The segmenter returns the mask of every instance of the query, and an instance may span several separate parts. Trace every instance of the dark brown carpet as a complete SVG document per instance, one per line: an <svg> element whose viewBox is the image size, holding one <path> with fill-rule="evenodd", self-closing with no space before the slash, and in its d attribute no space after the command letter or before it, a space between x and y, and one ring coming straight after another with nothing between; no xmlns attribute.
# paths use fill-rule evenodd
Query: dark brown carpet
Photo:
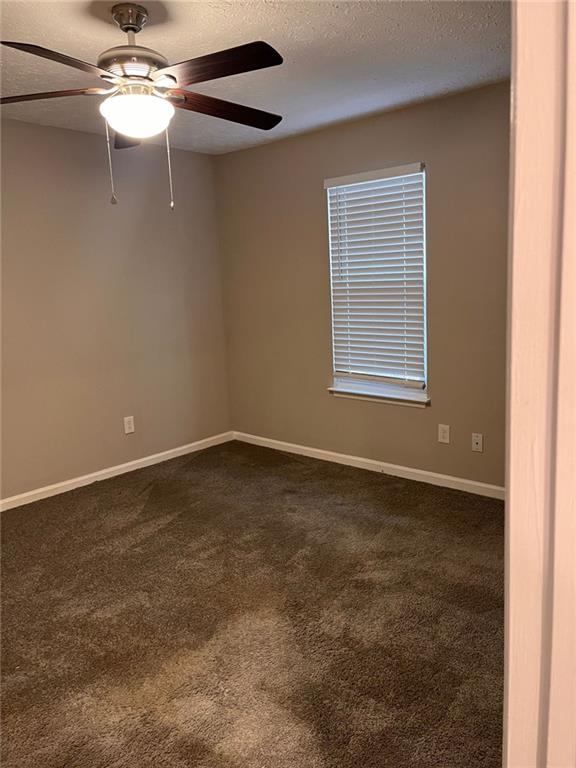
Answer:
<svg viewBox="0 0 576 768"><path fill-rule="evenodd" d="M228 443L3 514L3 768L497 768L500 764L502 688L503 561L503 504L489 499L237 443Z"/></svg>

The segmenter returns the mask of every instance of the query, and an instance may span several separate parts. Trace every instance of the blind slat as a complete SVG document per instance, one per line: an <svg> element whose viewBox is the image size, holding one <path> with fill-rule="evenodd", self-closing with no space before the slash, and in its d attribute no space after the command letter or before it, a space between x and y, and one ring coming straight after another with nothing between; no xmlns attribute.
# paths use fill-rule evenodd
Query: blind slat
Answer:
<svg viewBox="0 0 576 768"><path fill-rule="evenodd" d="M418 204L413 212L399 209L396 213L384 210L381 212L372 212L368 216L362 217L358 216L352 217L347 217L343 233L354 234L365 229L370 231L387 230L393 231L398 230L403 232L405 228L410 229L421 227L421 218L420 216L421 206ZM334 234L338 234L340 230L332 221L329 226Z"/></svg>
<svg viewBox="0 0 576 768"><path fill-rule="evenodd" d="M392 205L384 206L378 210L365 211L361 210L351 211L346 211L346 217L349 223L356 223L369 220L375 221L395 218L397 219L406 216L415 216L422 213L423 208L420 202L405 202ZM339 212L336 207L334 213L336 216ZM341 217L344 213L342 210Z"/></svg>
<svg viewBox="0 0 576 768"><path fill-rule="evenodd" d="M394 190L386 190L376 194L369 193L352 195L338 195L332 196L331 204L342 209L349 210L367 206L371 209L383 208L387 207L390 203L403 203L407 201L420 201L423 187L414 185L410 187L402 186Z"/></svg>
<svg viewBox="0 0 576 768"><path fill-rule="evenodd" d="M348 368L352 369L355 373L365 373L371 375L378 375L378 368L385 368L388 372L391 367L401 366L402 378L409 372L414 374L424 369L422 364L416 364L401 358L392 358L388 359L374 360L359 358L355 356L351 357L345 356L346 357L336 359L336 366L339 371L343 372Z"/></svg>
<svg viewBox="0 0 576 768"><path fill-rule="evenodd" d="M377 183L372 185L341 186L332 188L329 193L331 200L356 199L359 197L378 197L382 195L415 188L422 188L422 180L417 176L411 177L399 178L390 184Z"/></svg>
<svg viewBox="0 0 576 768"><path fill-rule="evenodd" d="M397 234L381 235L371 232L363 233L362 236L349 236L345 233L333 237L333 244L338 250L345 249L349 247L363 247L362 244L368 243L373 250L381 245L385 247L396 244L401 246L407 243L423 244L423 232L416 233L404 231Z"/></svg>
<svg viewBox="0 0 576 768"><path fill-rule="evenodd" d="M390 179L390 184L386 178L376 178L360 182L341 184L330 184L331 193L334 194L337 189L346 190L350 193L358 191L373 189L379 189L396 186L400 184L409 183L414 180L419 180L419 176L415 175L419 171L408 174L394 174Z"/></svg>

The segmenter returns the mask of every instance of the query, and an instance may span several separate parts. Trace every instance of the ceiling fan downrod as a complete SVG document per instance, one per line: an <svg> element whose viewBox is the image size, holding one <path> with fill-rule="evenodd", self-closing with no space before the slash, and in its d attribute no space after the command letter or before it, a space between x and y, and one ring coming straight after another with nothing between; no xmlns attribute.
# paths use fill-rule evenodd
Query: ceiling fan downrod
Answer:
<svg viewBox="0 0 576 768"><path fill-rule="evenodd" d="M112 19L120 29L128 36L127 44L116 46L102 52L98 58L98 66L112 75L118 77L127 77L131 76L149 79L152 74L158 70L168 66L168 61L163 55L156 51L136 44L136 36L149 20L149 12L144 6L133 3L120 3L113 6L111 10ZM165 81L169 84L176 85L176 78L172 77L172 82Z"/></svg>
<svg viewBox="0 0 576 768"><path fill-rule="evenodd" d="M147 23L149 16L147 9L142 5L131 3L120 3L113 6L111 10L111 14L113 19L122 31L133 36L142 30L143 26ZM133 38L131 44L133 44Z"/></svg>
<svg viewBox="0 0 576 768"><path fill-rule="evenodd" d="M142 5L131 3L120 3L113 6L111 10L111 15L113 20L123 32L127 34L128 40L128 46L136 46L135 35L140 32L149 19L149 15L147 9Z"/></svg>

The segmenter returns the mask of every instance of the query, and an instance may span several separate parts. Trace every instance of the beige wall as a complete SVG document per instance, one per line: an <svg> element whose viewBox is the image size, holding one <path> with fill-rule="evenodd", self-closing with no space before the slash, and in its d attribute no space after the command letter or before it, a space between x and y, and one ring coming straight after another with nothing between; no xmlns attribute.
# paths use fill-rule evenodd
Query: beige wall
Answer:
<svg viewBox="0 0 576 768"><path fill-rule="evenodd" d="M215 158L184 152L174 152L176 211L170 214L165 152L155 145L114 153L119 205L110 206L106 148L102 137L8 121L2 135L3 411L2 497L13 495L138 458L230 429L496 484L504 484L505 325L509 87L501 84ZM426 410L333 397L327 393L331 370L329 286L324 179L418 159L426 162L428 197L429 376L432 405ZM437 423L451 424L452 444L437 444ZM471 431L485 434L485 453L470 451ZM124 436L122 417L135 415L136 434ZM221 290L224 284L225 339Z"/></svg>
<svg viewBox="0 0 576 768"><path fill-rule="evenodd" d="M496 484L504 481L506 284L509 85L501 84L217 158L218 215L224 268L232 421L236 430L297 443ZM333 397L327 393L331 370L328 256L324 179L411 161L425 161L427 168L429 378L432 406L426 410ZM437 443L437 423L451 424L452 441L449 446ZM485 453L471 452L471 432L485 434Z"/></svg>
<svg viewBox="0 0 576 768"><path fill-rule="evenodd" d="M173 152L176 211L170 214L165 150L151 146L114 153L119 205L110 205L106 150L102 137L14 122L3 124L2 149L3 364L3 498L177 446L229 429L224 342L211 158L186 152ZM122 420L126 414L136 417L136 433L125 437Z"/></svg>

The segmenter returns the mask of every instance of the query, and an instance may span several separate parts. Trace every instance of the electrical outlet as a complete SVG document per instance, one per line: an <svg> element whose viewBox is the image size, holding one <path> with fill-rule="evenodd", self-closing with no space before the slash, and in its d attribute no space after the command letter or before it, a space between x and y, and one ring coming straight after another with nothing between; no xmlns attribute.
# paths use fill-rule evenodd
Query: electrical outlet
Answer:
<svg viewBox="0 0 576 768"><path fill-rule="evenodd" d="M450 444L450 425L440 424L438 426L438 442L446 444Z"/></svg>
<svg viewBox="0 0 576 768"><path fill-rule="evenodd" d="M483 452L483 435L480 433L472 433L472 451L479 452Z"/></svg>
<svg viewBox="0 0 576 768"><path fill-rule="evenodd" d="M125 416L124 419L124 430L125 434L130 434L135 432L134 416Z"/></svg>

